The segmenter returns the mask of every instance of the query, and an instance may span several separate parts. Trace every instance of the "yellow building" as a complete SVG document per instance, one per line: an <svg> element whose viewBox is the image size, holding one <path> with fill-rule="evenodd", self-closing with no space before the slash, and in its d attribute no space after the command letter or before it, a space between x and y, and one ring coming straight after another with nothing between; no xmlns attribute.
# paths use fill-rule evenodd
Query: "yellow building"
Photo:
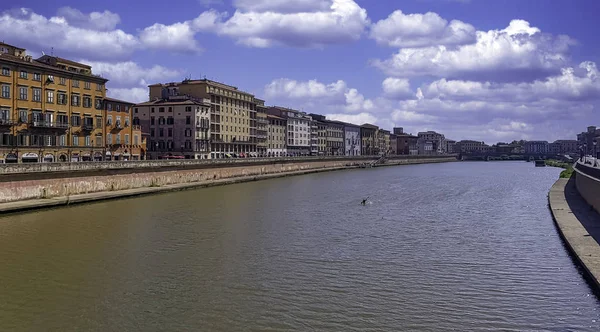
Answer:
<svg viewBox="0 0 600 332"><path fill-rule="evenodd" d="M93 160L95 155L102 160L102 150L104 146L104 138L103 101L106 94L105 85L108 80L93 74L90 66L53 56L45 55L36 60L26 54L27 50L0 42L0 162L12 163L21 162L88 161Z"/></svg>
<svg viewBox="0 0 600 332"><path fill-rule="evenodd" d="M286 143L287 135L286 130L287 122L285 118L280 117L273 115L268 114L267 118L269 122L267 130L268 131L267 146L267 157L282 157L287 156L287 147Z"/></svg>
<svg viewBox="0 0 600 332"><path fill-rule="evenodd" d="M202 98L210 100L211 124L211 158L224 158L226 154L257 156L256 117L256 104L254 95L241 91L236 87L205 79L198 80L185 80L181 82L149 85L150 100L162 99L172 96L190 96L196 98Z"/></svg>

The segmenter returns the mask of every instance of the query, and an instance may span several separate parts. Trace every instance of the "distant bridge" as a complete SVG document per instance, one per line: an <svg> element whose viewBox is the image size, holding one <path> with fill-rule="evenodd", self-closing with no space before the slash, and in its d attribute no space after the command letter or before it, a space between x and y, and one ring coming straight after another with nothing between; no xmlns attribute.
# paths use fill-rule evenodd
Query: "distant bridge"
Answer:
<svg viewBox="0 0 600 332"><path fill-rule="evenodd" d="M569 158L565 154L548 153L516 153L494 152L471 152L469 153L463 153L459 154L459 160L487 160L485 161L493 160L536 160L557 159L564 160Z"/></svg>

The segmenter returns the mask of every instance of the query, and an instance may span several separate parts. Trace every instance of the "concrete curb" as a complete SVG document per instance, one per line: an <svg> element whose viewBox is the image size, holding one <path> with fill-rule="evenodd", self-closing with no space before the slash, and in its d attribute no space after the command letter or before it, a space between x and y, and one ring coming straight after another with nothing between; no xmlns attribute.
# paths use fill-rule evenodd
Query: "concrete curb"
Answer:
<svg viewBox="0 0 600 332"><path fill-rule="evenodd" d="M586 208L589 209L587 204L576 192L574 184L568 179L561 178L554 183L548 195L549 206L557 229L566 246L576 260L583 268L590 282L596 293L600 293L600 245L588 231L584 225L600 227L600 219L597 214L581 214ZM576 209L577 214L584 220L579 220L572 209Z"/></svg>

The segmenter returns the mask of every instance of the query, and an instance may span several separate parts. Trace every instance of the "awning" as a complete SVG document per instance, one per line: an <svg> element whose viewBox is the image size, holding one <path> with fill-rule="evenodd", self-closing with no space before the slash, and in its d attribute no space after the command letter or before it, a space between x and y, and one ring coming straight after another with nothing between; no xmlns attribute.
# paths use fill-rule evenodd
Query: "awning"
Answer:
<svg viewBox="0 0 600 332"><path fill-rule="evenodd" d="M109 156L113 154L109 151L106 151L106 155Z"/></svg>
<svg viewBox="0 0 600 332"><path fill-rule="evenodd" d="M22 159L37 159L39 157L38 154L34 153L25 153L22 155Z"/></svg>

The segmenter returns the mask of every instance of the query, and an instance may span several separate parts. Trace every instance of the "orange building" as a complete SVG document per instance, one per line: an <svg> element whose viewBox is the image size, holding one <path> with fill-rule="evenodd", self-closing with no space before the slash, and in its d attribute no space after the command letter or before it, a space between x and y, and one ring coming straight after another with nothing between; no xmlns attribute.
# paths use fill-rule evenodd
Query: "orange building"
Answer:
<svg viewBox="0 0 600 332"><path fill-rule="evenodd" d="M145 159L146 149L146 138L142 134L141 128L139 123L132 123L134 106L134 103L118 100L113 98L105 97L104 102L105 133L106 138L104 155L106 160L113 161L141 160Z"/></svg>

